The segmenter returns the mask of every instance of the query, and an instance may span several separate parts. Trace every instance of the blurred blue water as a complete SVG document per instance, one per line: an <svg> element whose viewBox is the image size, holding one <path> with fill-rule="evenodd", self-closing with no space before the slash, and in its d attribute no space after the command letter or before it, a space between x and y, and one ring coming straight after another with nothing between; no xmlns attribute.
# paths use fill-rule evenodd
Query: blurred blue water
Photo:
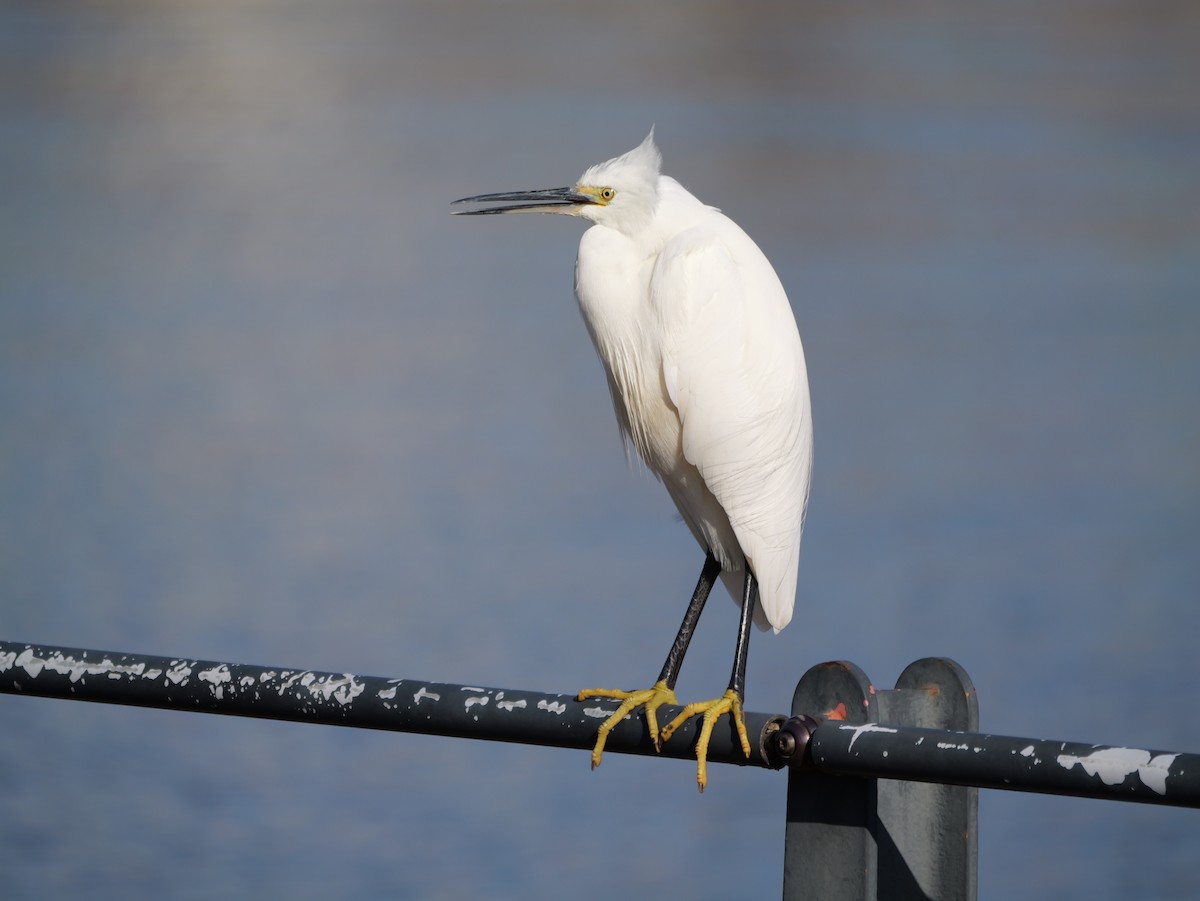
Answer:
<svg viewBox="0 0 1200 901"><path fill-rule="evenodd" d="M776 262L804 333L815 405L818 456L795 626L753 642L748 705L785 710L796 678L818 660L851 658L885 686L915 657L949 654L975 677L988 731L1187 750L1200 748L1197 662L1200 508L1200 112L1195 94L1200 16L1192 4L922 5L894 13L823 6L502 4L464 12L430 3L254 4L3 4L0 15L0 632L5 638L559 691L591 684L639 685L657 671L701 561L659 487L624 463L599 370L569 294L577 224L542 218L468 222L447 216L448 200L475 192L567 183L587 165L630 148L656 123L668 171L740 222ZM720 769L700 799L688 765L613 758L593 774L582 754L8 698L0 703L0 864L5 896L328 897L605 896L620 879L630 894L719 898L775 895L781 885L783 784L778 775ZM982 897L1194 898L1195 813L985 792L980 804ZM707 614L679 686L689 698L724 688L736 614L728 603Z"/></svg>

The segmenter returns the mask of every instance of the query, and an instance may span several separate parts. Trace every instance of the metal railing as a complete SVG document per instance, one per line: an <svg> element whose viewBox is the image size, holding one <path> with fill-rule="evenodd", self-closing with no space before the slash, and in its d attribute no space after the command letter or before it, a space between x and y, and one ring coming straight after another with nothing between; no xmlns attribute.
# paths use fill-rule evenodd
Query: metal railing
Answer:
<svg viewBox="0 0 1200 901"><path fill-rule="evenodd" d="M927 657L908 666L892 690L878 690L854 664L834 661L811 668L798 683L790 715L745 712L746 725L754 746L750 758L744 757L731 728L713 731L708 761L789 770L784 898L974 899L977 876L977 789L983 787L1200 808L1200 755L980 734L974 688L965 672L949 659ZM599 725L616 707L612 701L578 701L571 695L39 645L0 641L0 692L24 695L590 750ZM682 759L693 755L697 729L691 721L657 752L641 716L630 716L611 732L605 751ZM658 716L669 720L679 709L665 707Z"/></svg>

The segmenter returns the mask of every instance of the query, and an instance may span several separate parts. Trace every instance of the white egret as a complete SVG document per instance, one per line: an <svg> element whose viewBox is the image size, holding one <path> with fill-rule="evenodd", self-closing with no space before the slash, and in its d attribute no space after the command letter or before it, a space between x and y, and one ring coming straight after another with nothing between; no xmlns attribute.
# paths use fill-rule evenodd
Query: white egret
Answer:
<svg viewBox="0 0 1200 901"><path fill-rule="evenodd" d="M665 487L705 555L704 566L680 628L656 684L645 690L588 689L578 697L621 699L620 707L600 728L591 763L598 767L609 731L635 708L644 706L650 735L658 748L690 717L704 715L697 747L699 788L705 788L707 749L714 723L725 713L732 717L745 755L751 754L742 711L751 620L778 633L792 617L801 537L809 494L812 458L812 427L806 368L800 336L785 291L767 258L738 225L660 172L661 158L652 133L629 153L589 168L572 187L472 196L454 203L501 203L491 207L462 211L466 215L537 212L572 215L594 223L582 237L576 263L575 296L603 367L621 434ZM741 610L733 672L723 697L689 705L659 733L656 712L663 704L678 705L674 689L681 664L706 599L719 574Z"/></svg>

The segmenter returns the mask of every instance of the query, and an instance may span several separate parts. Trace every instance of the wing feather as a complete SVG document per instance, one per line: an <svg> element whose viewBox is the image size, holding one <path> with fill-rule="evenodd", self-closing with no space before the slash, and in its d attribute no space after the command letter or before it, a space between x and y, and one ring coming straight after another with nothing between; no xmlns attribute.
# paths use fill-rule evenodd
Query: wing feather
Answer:
<svg viewBox="0 0 1200 901"><path fill-rule="evenodd" d="M651 277L650 298L663 334L663 382L680 418L682 450L728 518L741 551L759 581L761 608L768 623L778 632L790 620L793 608L801 532L808 498L812 456L812 431L805 361L795 320L777 275L756 245L731 221L720 214L674 237L661 252Z"/></svg>

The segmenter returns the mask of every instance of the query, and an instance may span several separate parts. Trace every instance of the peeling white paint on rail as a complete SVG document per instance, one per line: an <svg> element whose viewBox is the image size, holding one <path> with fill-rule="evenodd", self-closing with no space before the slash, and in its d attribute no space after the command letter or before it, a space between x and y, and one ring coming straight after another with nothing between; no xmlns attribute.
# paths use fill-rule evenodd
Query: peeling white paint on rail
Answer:
<svg viewBox="0 0 1200 901"><path fill-rule="evenodd" d="M617 711L609 710L599 707L583 708L583 713L587 716L593 718L607 718ZM630 719L631 715L626 715L625 719Z"/></svg>
<svg viewBox="0 0 1200 901"><path fill-rule="evenodd" d="M332 699L344 706L352 703L354 699L365 691L366 686L351 674L343 674L339 676L328 675L316 680L314 673L306 673L306 678L302 679L302 683L313 697L320 697L326 701Z"/></svg>
<svg viewBox="0 0 1200 901"><path fill-rule="evenodd" d="M477 704L481 706L486 706L489 701L489 697L485 695L480 696L470 696L465 699L465 709L469 710L473 706Z"/></svg>
<svg viewBox="0 0 1200 901"><path fill-rule="evenodd" d="M860 736L865 733L879 733L896 734L897 729L885 727L875 723L868 723L856 726L848 725L843 725L839 727L839 731L850 731L855 732L846 749L850 751Z"/></svg>
<svg viewBox="0 0 1200 901"><path fill-rule="evenodd" d="M311 673L305 672L298 672L294 673L285 670L279 673L279 678L283 680L277 690L280 695L282 695L291 688L297 681L301 681L307 676L311 678Z"/></svg>
<svg viewBox="0 0 1200 901"><path fill-rule="evenodd" d="M223 698L224 694L224 684L232 682L232 676L227 666L223 664L203 671L198 674L198 678L202 681L208 682L212 684L212 691L215 697L219 700Z"/></svg>
<svg viewBox="0 0 1200 901"><path fill-rule="evenodd" d="M1171 766L1178 754L1163 754L1152 757L1148 750L1118 747L1100 749L1084 756L1060 754L1056 761L1067 770L1079 765L1091 776L1099 775L1105 785L1118 785L1135 772L1146 786L1160 795L1166 795L1165 783Z"/></svg>
<svg viewBox="0 0 1200 901"><path fill-rule="evenodd" d="M441 700L441 695L437 693L429 692L423 685L413 696L414 703L419 705L422 699L427 698L435 702Z"/></svg>
<svg viewBox="0 0 1200 901"><path fill-rule="evenodd" d="M117 664L107 657L102 658L99 662L91 662L66 656L58 652L44 658L37 655L32 648L27 648L18 655L6 654L0 661L0 669L6 670L14 666L22 667L31 678L35 678L44 670L66 675L71 683L77 683L87 675L103 675L110 679L118 679L129 677L157 678L162 672L158 670L147 671L144 662L133 664Z"/></svg>
<svg viewBox="0 0 1200 901"><path fill-rule="evenodd" d="M523 699L518 700L499 700L497 703L497 707L506 711L511 711L515 709L524 709L527 705L527 701Z"/></svg>
<svg viewBox="0 0 1200 901"><path fill-rule="evenodd" d="M566 711L566 705L560 702L549 702L545 700L540 700L537 705L537 709L545 710L555 714L560 715Z"/></svg>
<svg viewBox="0 0 1200 901"><path fill-rule="evenodd" d="M1042 762L1041 758L1036 756L1036 753L1034 745L1028 745L1019 752L1022 757L1031 758L1034 766L1039 766Z"/></svg>

